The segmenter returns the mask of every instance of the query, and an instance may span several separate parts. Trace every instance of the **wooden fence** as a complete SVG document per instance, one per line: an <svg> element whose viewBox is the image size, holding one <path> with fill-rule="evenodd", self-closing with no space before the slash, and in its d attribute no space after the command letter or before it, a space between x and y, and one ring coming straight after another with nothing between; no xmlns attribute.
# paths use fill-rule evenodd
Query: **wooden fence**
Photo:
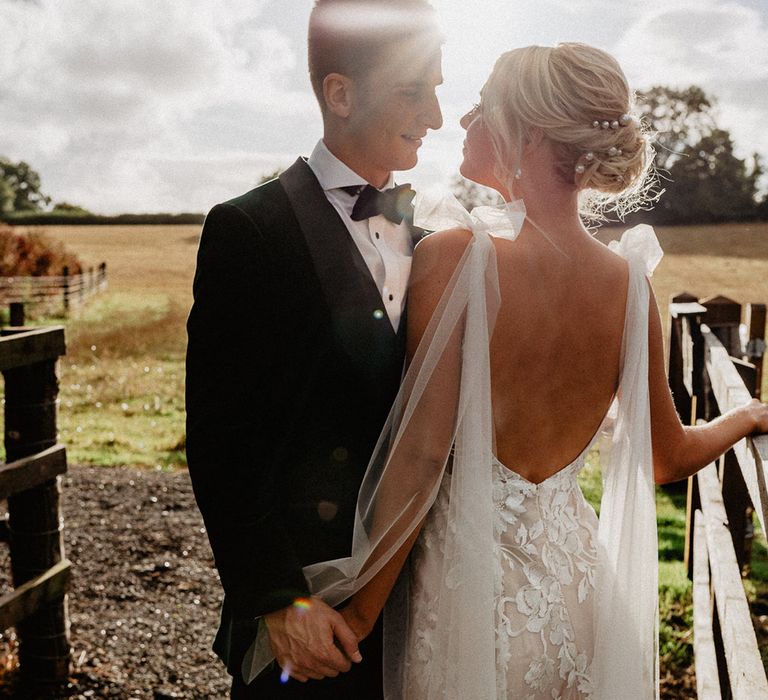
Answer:
<svg viewBox="0 0 768 700"><path fill-rule="evenodd" d="M685 560L693 585L694 627L694 651L698 697L707 699L768 700L768 681L762 662L741 575L750 569L753 517L756 513L764 534L768 517L768 436L742 439L715 464L709 465L688 481L688 503ZM691 295L684 294L675 298L670 306L671 325L669 355L669 379L678 412L685 422L708 421L760 394L767 309L761 304L747 305L745 316L747 335L746 352L742 352L740 329L742 310L738 303L724 297L716 297L700 301Z"/></svg>
<svg viewBox="0 0 768 700"><path fill-rule="evenodd" d="M11 310L11 326L23 326L24 305L29 304L42 305L48 308L58 307L66 315L71 308L82 303L88 298L107 287L107 274L106 263L102 262L96 269L92 267L81 273L70 276L68 268L64 267L62 276L32 276L0 277L0 303L9 305Z"/></svg>
<svg viewBox="0 0 768 700"><path fill-rule="evenodd" d="M7 519L0 522L0 539L9 545L13 590L0 597L0 631L15 625L19 642L20 671L23 677L38 682L57 682L67 678L70 668L69 626L66 599L70 578L70 563L64 556L58 477L66 471L65 447L57 444L56 413L58 386L55 368L57 358L65 353L64 331L62 326L32 330L20 328L3 329L0 339L0 365L5 387L5 445L7 462L0 465L0 499L7 499Z"/></svg>

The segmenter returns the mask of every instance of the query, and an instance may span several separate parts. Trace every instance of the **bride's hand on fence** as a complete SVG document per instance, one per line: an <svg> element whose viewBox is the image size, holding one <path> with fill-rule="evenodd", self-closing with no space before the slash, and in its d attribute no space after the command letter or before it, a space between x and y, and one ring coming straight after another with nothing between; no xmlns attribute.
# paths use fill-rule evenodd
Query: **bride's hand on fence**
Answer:
<svg viewBox="0 0 768 700"><path fill-rule="evenodd" d="M764 404L759 399L752 399L746 407L749 411L753 419L755 427L753 432L756 434L768 433L768 404Z"/></svg>
<svg viewBox="0 0 768 700"><path fill-rule="evenodd" d="M358 663L363 659L359 652L356 634L348 625L343 616L318 598L312 597L264 616L273 653L283 672L304 683L310 678L317 680L327 677L335 677L351 668L350 660Z"/></svg>

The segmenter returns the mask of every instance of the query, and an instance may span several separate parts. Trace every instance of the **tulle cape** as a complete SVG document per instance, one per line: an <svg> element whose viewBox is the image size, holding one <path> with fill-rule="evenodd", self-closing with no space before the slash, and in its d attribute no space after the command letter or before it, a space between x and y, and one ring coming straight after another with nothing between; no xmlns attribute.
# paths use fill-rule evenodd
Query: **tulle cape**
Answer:
<svg viewBox="0 0 768 700"><path fill-rule="evenodd" d="M497 263L492 236L515 240L526 214L520 201L496 207L479 207L469 213L455 200L429 194L416 196L416 224L432 230L461 227L472 231L472 238L448 284L411 362L360 487L350 557L305 566L304 571L311 592L336 607L371 580L421 523L435 499L446 467L452 471L450 501L431 673L455 700L500 700L507 696L497 684L494 573L496 562L491 494L494 433L491 405L489 342L500 303ZM629 261L630 271L619 391L602 429L601 460L604 487L598 533L599 549L593 676L595 700L658 698L658 564L648 389L648 279L662 255L652 228L640 224L610 246ZM408 580L402 574L385 608L384 696L396 700L410 697L403 681L408 619ZM241 666L247 683L273 659L263 623ZM445 700L445 690L433 696Z"/></svg>

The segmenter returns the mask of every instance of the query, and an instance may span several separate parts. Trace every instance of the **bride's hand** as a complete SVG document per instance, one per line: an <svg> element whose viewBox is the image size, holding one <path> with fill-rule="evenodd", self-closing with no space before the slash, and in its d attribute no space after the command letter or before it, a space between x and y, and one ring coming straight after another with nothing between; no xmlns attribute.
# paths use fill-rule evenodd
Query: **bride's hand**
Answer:
<svg viewBox="0 0 768 700"><path fill-rule="evenodd" d="M752 399L751 401L746 407L749 411L755 426L754 431L755 434L759 434L768 433L768 404L763 403L757 399Z"/></svg>
<svg viewBox="0 0 768 700"><path fill-rule="evenodd" d="M357 608L353 599L349 604L339 611L339 612L353 632L357 636L358 642L366 638L370 633L376 621L369 621Z"/></svg>

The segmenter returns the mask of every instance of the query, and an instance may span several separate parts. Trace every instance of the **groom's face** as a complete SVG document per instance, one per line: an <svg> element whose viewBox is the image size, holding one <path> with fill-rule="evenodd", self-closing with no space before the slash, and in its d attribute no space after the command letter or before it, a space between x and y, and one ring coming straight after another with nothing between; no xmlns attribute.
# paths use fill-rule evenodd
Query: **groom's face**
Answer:
<svg viewBox="0 0 768 700"><path fill-rule="evenodd" d="M349 144L364 158L370 170L367 179L377 185L384 182L392 171L408 170L416 165L418 151L428 130L441 128L442 116L435 89L442 83L441 52L439 45L429 44L423 40L409 39L382 53L381 57L365 77L356 80L354 106L350 115Z"/></svg>

